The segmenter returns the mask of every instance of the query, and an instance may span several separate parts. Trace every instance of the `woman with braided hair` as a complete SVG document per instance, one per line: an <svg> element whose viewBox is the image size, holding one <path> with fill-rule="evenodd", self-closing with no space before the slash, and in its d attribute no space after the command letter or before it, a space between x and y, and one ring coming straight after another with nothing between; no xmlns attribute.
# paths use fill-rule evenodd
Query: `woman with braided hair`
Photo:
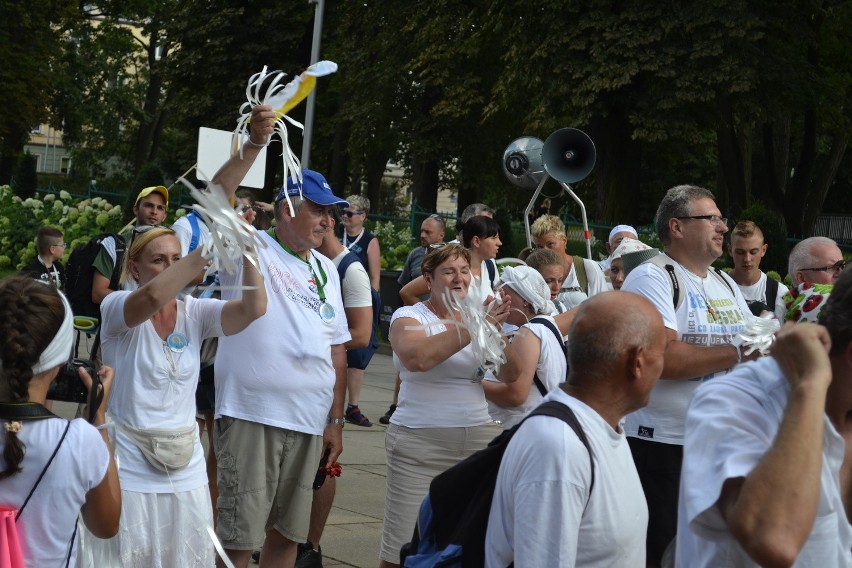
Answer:
<svg viewBox="0 0 852 568"><path fill-rule="evenodd" d="M78 513L90 532L101 538L109 538L117 533L121 507L121 498L117 471L106 432L94 428L105 423L105 409L113 379L113 369L103 366L98 373L103 389L104 401L97 410L92 426L82 419L68 421L54 415L44 407L49 387L67 361L73 346L73 317L69 303L54 286L26 277L13 277L0 282L0 417L4 431L0 436L3 464L0 473L0 505L18 510L16 525L26 566L72 566L76 564L75 539ZM91 389L92 379L81 367L80 376L85 386Z"/></svg>

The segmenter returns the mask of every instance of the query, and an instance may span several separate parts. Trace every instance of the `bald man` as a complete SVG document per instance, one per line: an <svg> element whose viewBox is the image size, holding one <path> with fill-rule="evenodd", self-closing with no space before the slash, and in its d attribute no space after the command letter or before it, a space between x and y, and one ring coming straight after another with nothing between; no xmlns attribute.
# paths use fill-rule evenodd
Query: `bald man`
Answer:
<svg viewBox="0 0 852 568"><path fill-rule="evenodd" d="M649 301L637 295L623 292L605 292L582 302L571 325L568 338L569 380L544 398L565 404L574 412L588 440L594 459L594 487L589 452L568 424L545 416L535 416L524 422L507 447L500 469L492 502L486 538L486 567L504 567L511 564L530 566L644 566L648 512L641 485L620 421L625 415L646 405L663 367L666 336L661 315Z"/></svg>

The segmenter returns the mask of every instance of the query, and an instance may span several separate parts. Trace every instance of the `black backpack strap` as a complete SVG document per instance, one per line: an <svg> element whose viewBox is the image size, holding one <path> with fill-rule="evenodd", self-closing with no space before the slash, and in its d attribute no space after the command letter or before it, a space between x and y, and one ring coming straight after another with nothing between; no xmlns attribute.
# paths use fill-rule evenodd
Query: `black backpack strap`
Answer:
<svg viewBox="0 0 852 568"><path fill-rule="evenodd" d="M766 305L770 307L770 311L775 311L776 301L779 285L778 281L771 277L767 275L766 278L766 292L765 301Z"/></svg>
<svg viewBox="0 0 852 568"><path fill-rule="evenodd" d="M65 438L70 427L70 421L67 421L66 426L58 443L31 490L18 511L15 517L16 522L31 498L58 452Z"/></svg>
<svg viewBox="0 0 852 568"><path fill-rule="evenodd" d="M543 325L551 331L557 339L562 349L563 355L567 357L567 349L562 336L555 324L546 318L540 317L532 318L529 323L535 323ZM536 372L533 377L533 381L543 398L548 391Z"/></svg>
<svg viewBox="0 0 852 568"><path fill-rule="evenodd" d="M357 255L351 251L344 255L337 267L340 282L342 287L342 283L345 278L346 271L348 270L349 266L355 263L361 263L361 262Z"/></svg>
<svg viewBox="0 0 852 568"><path fill-rule="evenodd" d="M588 452L591 466L591 478L589 492L589 500L595 483L595 472L594 455L587 437L573 410L568 406L560 402L550 400L541 404L528 415L524 420L537 415L541 415L548 416L560 419L566 423L575 433L580 441Z"/></svg>
<svg viewBox="0 0 852 568"><path fill-rule="evenodd" d="M485 261L489 279L489 286L493 288L495 280L496 280L497 274L496 262L492 259L487 259Z"/></svg>
<svg viewBox="0 0 852 568"><path fill-rule="evenodd" d="M734 296L736 295L732 286L728 279L727 279L720 268L713 267L713 271L718 279L725 284ZM774 307L774 298L772 304Z"/></svg>
<svg viewBox="0 0 852 568"><path fill-rule="evenodd" d="M115 248L116 258L111 277L109 286L111 290L119 290L119 282L126 246L124 238L118 234L110 234L115 243Z"/></svg>

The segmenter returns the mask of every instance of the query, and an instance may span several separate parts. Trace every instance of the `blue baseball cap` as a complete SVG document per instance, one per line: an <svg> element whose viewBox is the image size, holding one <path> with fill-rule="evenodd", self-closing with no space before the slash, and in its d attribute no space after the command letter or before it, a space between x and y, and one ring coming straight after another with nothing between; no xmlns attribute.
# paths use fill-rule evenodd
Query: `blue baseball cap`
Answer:
<svg viewBox="0 0 852 568"><path fill-rule="evenodd" d="M345 207L349 207L349 202L333 194L332 190L323 175L313 170L303 169L302 174L303 179L300 185L292 176L288 178L287 185L281 188L276 199L276 203L285 198L285 195L291 197L297 196L301 193L303 197L319 205L324 206L339 204Z"/></svg>

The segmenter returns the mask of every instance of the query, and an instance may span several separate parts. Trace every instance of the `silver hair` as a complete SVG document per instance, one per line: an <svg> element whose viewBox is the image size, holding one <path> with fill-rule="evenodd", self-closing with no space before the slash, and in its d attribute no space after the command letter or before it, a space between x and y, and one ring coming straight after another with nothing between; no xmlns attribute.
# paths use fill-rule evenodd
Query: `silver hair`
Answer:
<svg viewBox="0 0 852 568"><path fill-rule="evenodd" d="M286 198L282 198L275 204L274 211L274 217L277 222L281 220L282 213L281 212L283 207L289 210L289 207ZM298 213L305 200L305 198L299 195L290 196L290 201L292 204L294 212Z"/></svg>
<svg viewBox="0 0 852 568"><path fill-rule="evenodd" d="M494 209L482 203L475 203L466 207L462 212L460 222L463 224L472 217L480 215L484 212L493 216L495 213Z"/></svg>
<svg viewBox="0 0 852 568"><path fill-rule="evenodd" d="M796 244L791 251L788 260L788 274L792 280L794 277L795 272L802 270L802 268L810 266L816 261L813 252L814 247L818 245L836 245L835 241L826 237L817 236L805 239Z"/></svg>
<svg viewBox="0 0 852 568"><path fill-rule="evenodd" d="M661 242L665 245L670 243L669 219L691 215L691 202L698 199L707 198L715 200L713 193L706 189L692 185L680 185L668 189L659 206L656 215L656 231Z"/></svg>

